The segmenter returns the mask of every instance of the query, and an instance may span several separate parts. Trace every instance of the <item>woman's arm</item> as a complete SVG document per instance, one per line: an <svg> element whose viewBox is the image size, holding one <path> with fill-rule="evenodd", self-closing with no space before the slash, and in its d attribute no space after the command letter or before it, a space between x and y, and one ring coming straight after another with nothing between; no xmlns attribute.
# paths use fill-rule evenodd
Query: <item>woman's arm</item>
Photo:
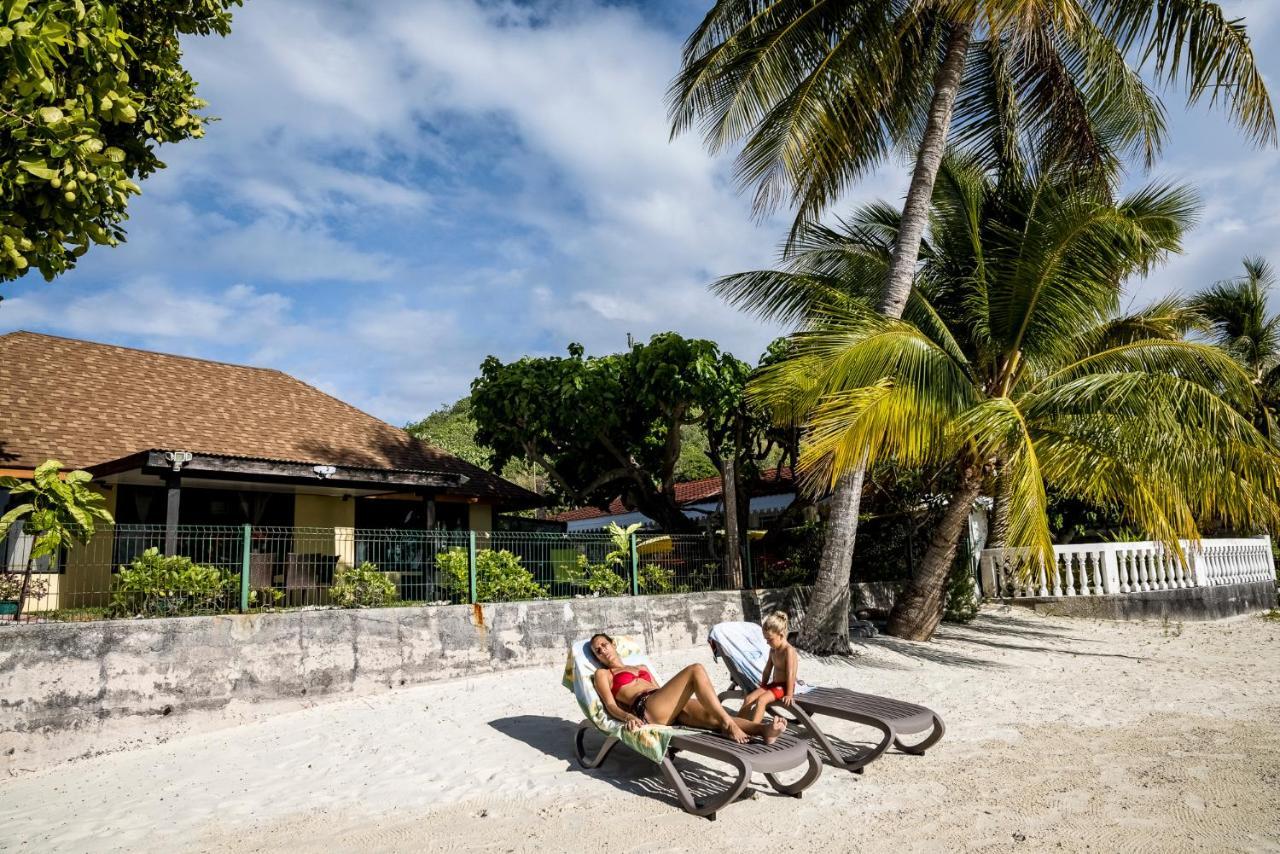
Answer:
<svg viewBox="0 0 1280 854"><path fill-rule="evenodd" d="M607 713L616 720L622 721L627 729L634 732L643 726L643 722L636 716L625 711L618 706L611 692L611 674L606 669L597 669L593 677L594 683L598 694Z"/></svg>

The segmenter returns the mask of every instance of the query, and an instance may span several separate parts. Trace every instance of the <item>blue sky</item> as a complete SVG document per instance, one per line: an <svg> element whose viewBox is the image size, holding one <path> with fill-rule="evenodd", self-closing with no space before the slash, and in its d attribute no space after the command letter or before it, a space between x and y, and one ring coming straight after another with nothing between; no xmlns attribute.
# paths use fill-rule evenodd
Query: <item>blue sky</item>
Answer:
<svg viewBox="0 0 1280 854"><path fill-rule="evenodd" d="M662 95L678 67L679 46L708 0L646 3L478 3L471 0L375 0L247 0L228 39L190 40L186 60L217 117L206 138L161 149L169 168L148 180L131 210L128 244L89 253L78 269L49 285L34 275L5 287L0 332L19 328L282 369L393 423L404 423L464 394L483 357L560 354L569 341L581 341L593 354L619 350L629 332L641 337L667 329L712 339L751 362L777 332L724 307L705 288L718 275L768 264L787 225L785 214L759 224L730 181L727 158L711 158L692 135L669 143ZM1184 110L1178 92L1167 94L1172 138L1153 176L1196 184L1205 206L1184 253L1132 289L1137 301L1234 275L1244 254L1279 255L1280 201L1269 189L1280 182L1280 151L1254 149L1217 113ZM1268 82L1280 102L1280 5L1268 0L1223 3L1231 14L1246 16ZM907 182L902 164L891 164L865 182L843 207L876 197L900 200Z"/></svg>

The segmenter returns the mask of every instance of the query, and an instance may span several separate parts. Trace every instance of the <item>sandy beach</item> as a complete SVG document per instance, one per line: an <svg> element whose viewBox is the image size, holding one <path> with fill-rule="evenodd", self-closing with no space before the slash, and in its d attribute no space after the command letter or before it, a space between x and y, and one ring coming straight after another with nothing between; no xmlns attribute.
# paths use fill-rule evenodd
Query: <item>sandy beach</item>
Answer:
<svg viewBox="0 0 1280 854"><path fill-rule="evenodd" d="M945 626L929 645L882 638L859 642L859 655L841 660L802 659L803 678L928 704L946 716L948 736L924 758L890 752L859 777L829 766L801 801L778 796L758 779L753 798L724 809L715 823L679 811L654 765L618 749L600 770L582 771L572 761L571 738L579 714L555 667L512 671L337 701L75 761L0 781L1 851L703 851L707 850L1094 851L1280 851L1280 623L1249 617L1209 624L1116 623L1041 617L1023 610L989 609L970 626ZM727 681L705 646L653 657L661 674L696 660L711 668L718 684ZM834 726L850 742L869 738L869 731Z"/></svg>

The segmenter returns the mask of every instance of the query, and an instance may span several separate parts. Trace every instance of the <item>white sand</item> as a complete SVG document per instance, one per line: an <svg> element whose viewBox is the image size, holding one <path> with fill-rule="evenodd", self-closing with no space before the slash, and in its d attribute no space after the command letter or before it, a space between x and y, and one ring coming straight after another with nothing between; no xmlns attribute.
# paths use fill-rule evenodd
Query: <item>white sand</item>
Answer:
<svg viewBox="0 0 1280 854"><path fill-rule="evenodd" d="M0 850L47 851L618 851L965 850L992 851L1280 851L1280 624L1255 618L1171 625L1043 618L1018 610L989 611L969 627L945 627L930 645L880 639L861 643L861 655L846 661L801 660L804 678L929 704L947 717L948 736L923 759L890 752L858 776L829 767L801 801L777 796L758 778L754 799L729 806L714 823L681 813L653 766L619 748L599 770L584 772L573 763L570 743L578 710L555 669L513 671L323 704L250 723L80 760L0 782ZM696 660L716 668L705 647L655 657L661 673ZM836 728L851 740L868 737L866 730Z"/></svg>

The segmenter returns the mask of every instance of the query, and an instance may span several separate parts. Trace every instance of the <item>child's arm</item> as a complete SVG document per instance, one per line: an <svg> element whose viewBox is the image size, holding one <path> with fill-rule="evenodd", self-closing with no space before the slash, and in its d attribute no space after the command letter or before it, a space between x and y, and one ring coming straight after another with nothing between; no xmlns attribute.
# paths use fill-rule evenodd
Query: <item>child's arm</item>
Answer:
<svg viewBox="0 0 1280 854"><path fill-rule="evenodd" d="M765 686L769 684L771 678L773 667L773 657L771 653L766 660L766 664L764 667L759 687L763 688Z"/></svg>
<svg viewBox="0 0 1280 854"><path fill-rule="evenodd" d="M794 698L798 667L798 654L793 646L788 646L787 653L787 662L785 686L785 694L782 701L784 705L791 706Z"/></svg>

